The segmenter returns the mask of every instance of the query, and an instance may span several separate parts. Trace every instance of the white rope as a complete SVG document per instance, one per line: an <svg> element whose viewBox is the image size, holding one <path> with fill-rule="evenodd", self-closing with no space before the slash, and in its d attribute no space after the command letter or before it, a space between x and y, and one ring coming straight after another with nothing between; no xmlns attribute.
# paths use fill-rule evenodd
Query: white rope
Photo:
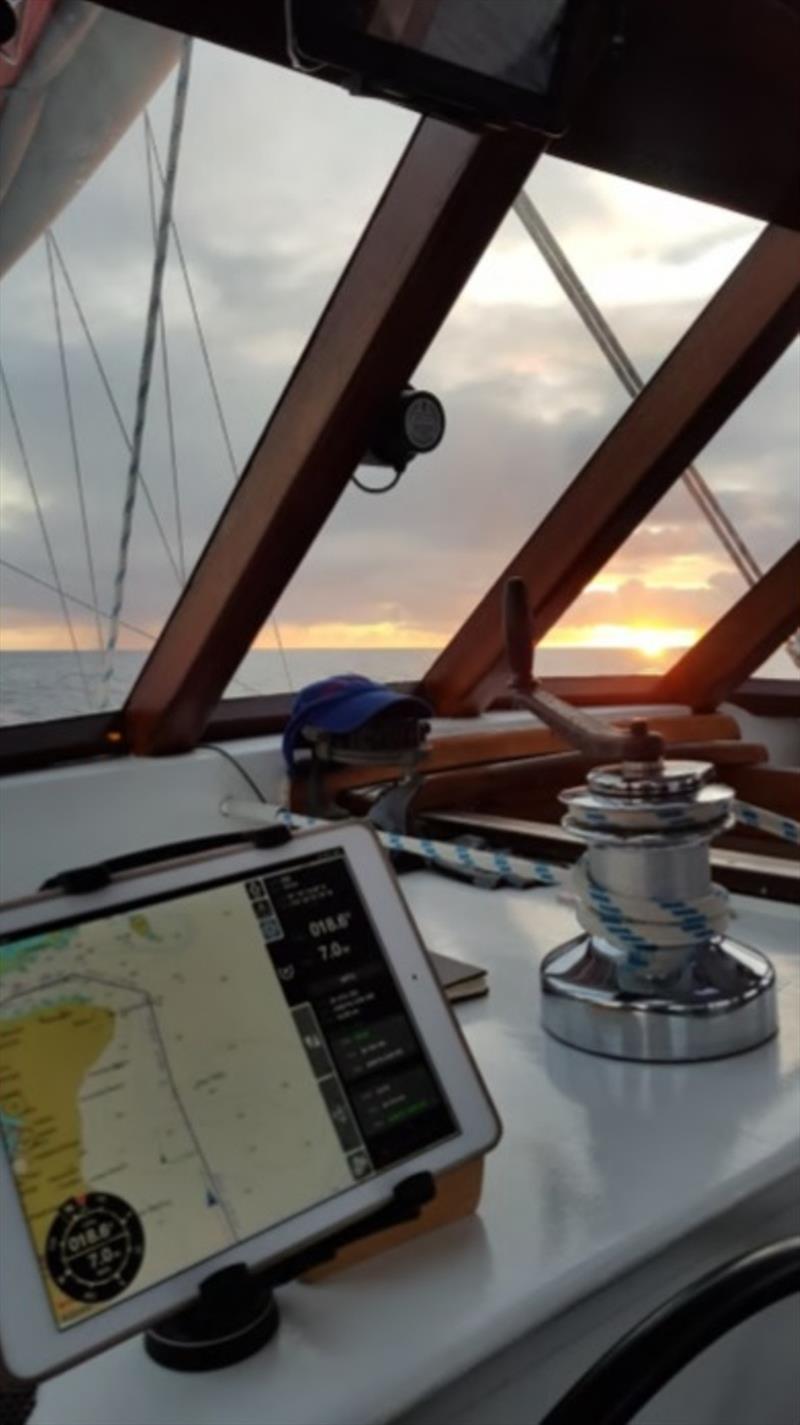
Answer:
<svg viewBox="0 0 800 1425"><path fill-rule="evenodd" d="M172 387L166 325L164 297L162 293L159 309L159 339L166 414L178 554L182 588L186 582L186 566L180 493L177 447L172 396ZM158 239L158 221L152 155L147 128L145 123L145 151L151 224L154 248Z"/></svg>
<svg viewBox="0 0 800 1425"><path fill-rule="evenodd" d="M800 821L795 820L738 800L733 803L734 814L742 824L760 830L796 845L800 845Z"/></svg>
<svg viewBox="0 0 800 1425"><path fill-rule="evenodd" d="M170 222L190 71L191 39L187 37L184 41L176 85L166 171L158 228L143 346L141 355L126 493L124 500L117 569L115 576L110 625L106 647L108 661L104 671L105 703L108 695L123 603L145 425L151 380L164 274L170 230Z"/></svg>
<svg viewBox="0 0 800 1425"><path fill-rule="evenodd" d="M457 872L470 879L477 874L498 876L510 884L566 885L570 874L544 863L491 850L483 851L457 844L434 841L428 838L418 838L392 832L377 831L378 838L390 852L406 852L422 858L429 865ZM226 798L219 809L225 816L269 825L282 824L292 831L332 825L331 821L297 814L272 803Z"/></svg>
<svg viewBox="0 0 800 1425"><path fill-rule="evenodd" d="M658 977L671 973L684 963L688 945L706 943L711 937L724 935L730 916L727 891L713 883L708 895L691 899L672 900L626 896L616 891L612 893L591 879L588 873L586 861L583 857L573 871L572 886L576 896L575 913L580 924L588 933L601 938L617 952L617 956L633 969Z"/></svg>
<svg viewBox="0 0 800 1425"><path fill-rule="evenodd" d="M707 896L684 899L664 899L627 896L611 891L590 878L585 857L570 871L546 863L493 850L477 850L467 846L377 830L378 838L390 852L406 852L423 859L428 865L459 874L468 879L487 874L517 886L546 885L568 888L578 922L587 932L602 939L623 965L646 977L661 978L679 969L686 959L687 947L723 935L731 915L727 891L713 882ZM223 816L272 825L279 823L294 831L332 824L321 819L299 815L277 805L228 798L220 805ZM800 844L800 823L746 803L734 803L736 815L746 825L754 826L796 844Z"/></svg>

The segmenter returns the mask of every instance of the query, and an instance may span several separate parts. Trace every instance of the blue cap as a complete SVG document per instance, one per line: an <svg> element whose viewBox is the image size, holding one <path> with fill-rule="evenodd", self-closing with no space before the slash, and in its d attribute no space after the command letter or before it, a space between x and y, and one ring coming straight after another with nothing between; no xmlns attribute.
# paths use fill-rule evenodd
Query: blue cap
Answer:
<svg viewBox="0 0 800 1425"><path fill-rule="evenodd" d="M283 753L288 769L293 769L295 751L302 738L303 727L310 726L333 733L348 733L361 727L376 715L390 708L420 717L432 717L432 708L422 699L394 691L386 686L359 675L347 674L318 681L303 688L296 696L289 721L283 734Z"/></svg>

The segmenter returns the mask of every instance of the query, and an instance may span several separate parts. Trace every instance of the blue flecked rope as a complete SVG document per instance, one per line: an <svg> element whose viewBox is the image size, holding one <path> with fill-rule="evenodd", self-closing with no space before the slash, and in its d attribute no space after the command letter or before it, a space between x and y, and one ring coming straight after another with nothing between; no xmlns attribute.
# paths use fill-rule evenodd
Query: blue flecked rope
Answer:
<svg viewBox="0 0 800 1425"><path fill-rule="evenodd" d="M685 958L687 944L700 943L723 933L730 915L726 890L713 883L707 896L692 900L628 897L612 892L589 877L584 857L571 872L537 861L492 850L478 850L462 845L378 830L379 839L390 852L408 852L424 859L428 865L459 873L471 880L488 873L511 885L542 885L570 887L575 899L575 913L584 930L603 939L629 968L657 976L667 973ZM233 801L222 804L226 815L259 821L278 821L293 830L330 825L321 819L301 816L275 805ZM800 822L739 801L733 803L734 814L743 824L757 828L800 846Z"/></svg>
<svg viewBox="0 0 800 1425"><path fill-rule="evenodd" d="M576 916L583 928L616 947L625 963L633 969L655 975L667 974L683 961L687 945L703 943L724 933L729 918L728 897L723 888L712 883L710 896L693 900L641 899L614 894L590 878L584 858L575 869L572 882L577 897ZM731 809L739 822L800 846L800 822L740 801L734 801ZM599 811L593 814L594 825L612 825L613 817ZM653 808L659 820L667 820L670 808Z"/></svg>
<svg viewBox="0 0 800 1425"><path fill-rule="evenodd" d="M800 822L741 801L736 800L733 804L733 811L738 820L743 824L766 832L796 845L800 845Z"/></svg>
<svg viewBox="0 0 800 1425"><path fill-rule="evenodd" d="M461 874L471 880L488 874L512 885L565 885L569 879L569 872L555 868L547 863L492 850L479 850L456 843L447 843L390 832L379 831L373 828L386 849L392 852L407 852L424 860L427 864ZM297 814L277 805L229 799L222 803L223 814L239 819L270 823L277 821L294 831L332 825L329 821Z"/></svg>

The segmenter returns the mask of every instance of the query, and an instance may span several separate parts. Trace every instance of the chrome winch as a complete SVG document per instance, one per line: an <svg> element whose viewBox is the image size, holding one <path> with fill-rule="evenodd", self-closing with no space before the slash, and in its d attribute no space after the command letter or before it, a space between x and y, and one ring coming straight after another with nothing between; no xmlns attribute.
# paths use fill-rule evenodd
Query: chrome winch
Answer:
<svg viewBox="0 0 800 1425"><path fill-rule="evenodd" d="M644 1061L688 1061L720 1057L754 1048L777 1031L774 970L766 956L731 939L726 932L729 917L727 893L711 880L709 842L732 823L733 790L714 781L711 763L663 759L663 740L639 718L621 731L563 702L534 683L531 672L532 637L527 592L522 580L510 580L506 592L506 639L515 699L597 761L615 759L590 771L584 785L563 792L564 825L588 847L574 874L575 913L583 932L547 955L541 967L542 1019L547 1031L570 1045L602 1055Z"/></svg>

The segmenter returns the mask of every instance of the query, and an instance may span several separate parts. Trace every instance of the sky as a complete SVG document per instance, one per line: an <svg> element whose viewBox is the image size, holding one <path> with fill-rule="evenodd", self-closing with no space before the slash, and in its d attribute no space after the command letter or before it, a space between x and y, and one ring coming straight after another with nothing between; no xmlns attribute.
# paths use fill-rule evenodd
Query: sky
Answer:
<svg viewBox="0 0 800 1425"><path fill-rule="evenodd" d="M513 213L504 223L413 379L441 397L449 425L440 449L412 464L393 493L376 499L349 487L276 610L282 638L289 648L437 647L443 645L626 408L627 398ZM415 124L410 113L199 43L194 51L175 212L237 465L243 466ZM755 220L544 158L526 188L645 378L652 374L761 230ZM549 636L551 644L636 648L657 657L690 643L740 596L746 586L680 484L667 496ZM125 421L131 424L153 251L143 128L138 120L53 226ZM44 244L39 242L11 269L0 290L0 349L63 587L81 600L94 600L69 437ZM800 361L797 342L695 462L763 568L769 567L797 537L800 520ZM232 487L233 478L174 249L167 267L165 298L185 566L191 569ZM116 563L127 456L62 279L59 292L98 604L108 611ZM180 583L141 495L134 526L120 647L147 648L174 603ZM53 578L7 407L0 405L0 555L28 573ZM56 595L26 577L2 568L2 650L65 648L69 639ZM157 362L142 467L175 564L180 564L162 370ZM166 150L173 81L170 77L149 107L161 150ZM75 602L70 605L76 636L85 648L98 646L97 620ZM269 624L258 644L275 646Z"/></svg>

